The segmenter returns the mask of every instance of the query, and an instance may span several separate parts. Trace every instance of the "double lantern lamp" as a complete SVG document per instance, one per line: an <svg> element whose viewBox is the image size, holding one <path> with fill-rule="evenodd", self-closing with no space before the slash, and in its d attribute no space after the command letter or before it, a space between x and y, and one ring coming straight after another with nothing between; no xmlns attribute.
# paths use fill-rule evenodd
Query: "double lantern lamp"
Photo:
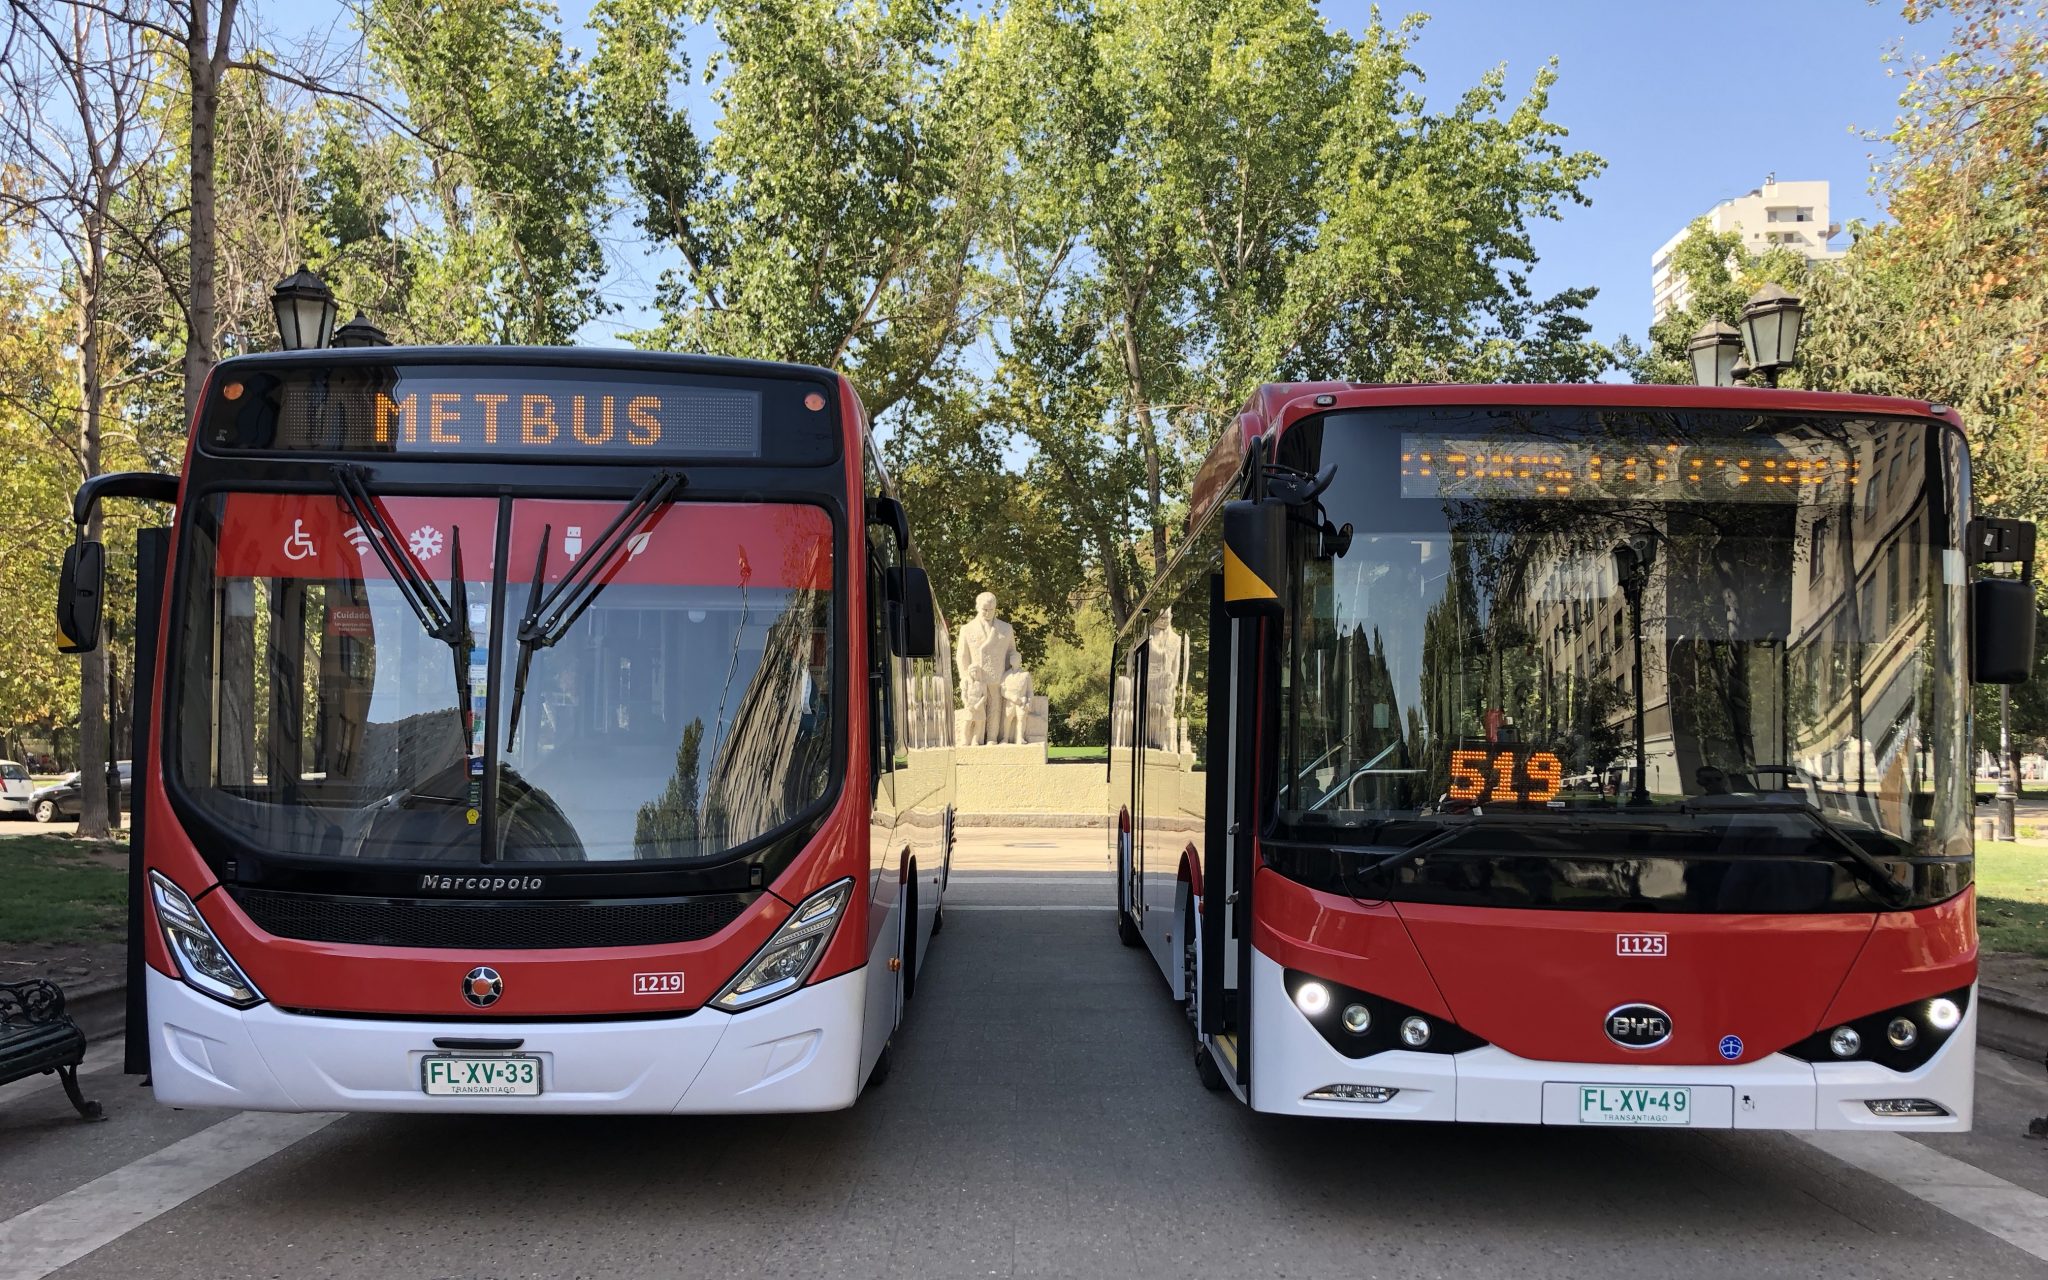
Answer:
<svg viewBox="0 0 2048 1280"><path fill-rule="evenodd" d="M1717 320L1701 327L1685 346L1696 385L1706 386L1732 386L1747 378L1761 378L1765 385L1776 387L1780 373L1794 363L1805 316L1801 300L1773 282L1760 289L1743 307L1741 330Z"/></svg>

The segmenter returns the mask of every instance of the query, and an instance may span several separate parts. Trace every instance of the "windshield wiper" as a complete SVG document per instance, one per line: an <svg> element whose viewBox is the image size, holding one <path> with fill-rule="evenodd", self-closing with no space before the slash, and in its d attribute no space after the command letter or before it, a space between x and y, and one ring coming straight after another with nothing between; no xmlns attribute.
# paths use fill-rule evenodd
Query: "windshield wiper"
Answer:
<svg viewBox="0 0 2048 1280"><path fill-rule="evenodd" d="M1367 875L1390 871L1452 843L1468 832L1476 829L1522 827L1528 825L1528 814L1495 816L1471 816L1371 862L1362 871Z"/></svg>
<svg viewBox="0 0 2048 1280"><path fill-rule="evenodd" d="M1788 804L1752 803L1697 805L1687 804L1681 806L1681 811L1690 814L1779 814L1796 813L1808 819L1841 853L1836 860L1873 887L1894 907L1902 906L1912 898L1913 887L1896 879L1885 865L1838 825L1811 804L1802 801Z"/></svg>
<svg viewBox="0 0 2048 1280"><path fill-rule="evenodd" d="M400 550L399 536L363 482L361 468L337 464L332 470L335 487L344 508L353 517L404 600L429 635L451 647L457 696L456 710L462 729L465 755L473 742L471 715L472 691L467 674L474 640L468 622L468 610L459 527L450 528L450 588L445 598L407 550Z"/></svg>
<svg viewBox="0 0 2048 1280"><path fill-rule="evenodd" d="M543 594L552 526L544 524L529 591L528 606L516 633L519 653L505 744L508 753L514 744L534 651L557 644L603 590L618 555L627 548L638 525L686 483L682 474L665 470L651 479L617 514L588 550L549 592Z"/></svg>
<svg viewBox="0 0 2048 1280"><path fill-rule="evenodd" d="M458 617L447 600L408 553L391 550L401 544L399 537L364 484L360 468L339 464L332 468L333 482L341 503L362 530L370 546L391 577L400 594L429 635L451 645L467 642L467 615ZM451 583L451 590L461 591L459 574Z"/></svg>

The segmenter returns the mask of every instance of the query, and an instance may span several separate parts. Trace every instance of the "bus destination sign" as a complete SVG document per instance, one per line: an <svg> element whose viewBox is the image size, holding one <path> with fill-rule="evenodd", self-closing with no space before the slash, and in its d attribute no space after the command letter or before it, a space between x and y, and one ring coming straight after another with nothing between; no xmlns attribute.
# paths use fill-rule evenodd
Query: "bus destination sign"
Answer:
<svg viewBox="0 0 2048 1280"><path fill-rule="evenodd" d="M222 370L209 400L205 430L209 445L233 450L428 455L656 458L808 462L828 460L834 454L831 400L822 384L805 379L492 365L398 366L336 365L285 369Z"/></svg>

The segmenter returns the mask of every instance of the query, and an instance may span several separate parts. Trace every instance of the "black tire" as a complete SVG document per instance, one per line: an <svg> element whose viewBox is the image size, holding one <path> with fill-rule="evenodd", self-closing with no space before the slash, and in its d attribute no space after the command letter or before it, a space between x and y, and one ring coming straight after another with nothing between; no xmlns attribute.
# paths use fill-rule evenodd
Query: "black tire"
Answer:
<svg viewBox="0 0 2048 1280"><path fill-rule="evenodd" d="M1184 1005L1191 1029L1195 1032L1198 1051L1200 1046L1198 971L1196 948L1194 908L1191 895L1183 914L1183 943L1182 947L1183 981L1186 994Z"/></svg>
<svg viewBox="0 0 2048 1280"><path fill-rule="evenodd" d="M935 908L934 919L930 934L935 939L942 931L944 919L943 908L943 900Z"/></svg>
<svg viewBox="0 0 2048 1280"><path fill-rule="evenodd" d="M893 1040L885 1044L870 1073L867 1084L870 1088L878 1087L886 1083L893 1068Z"/></svg>
<svg viewBox="0 0 2048 1280"><path fill-rule="evenodd" d="M1120 909L1118 913L1118 938L1125 947L1138 947L1142 940L1142 936L1128 912Z"/></svg>
<svg viewBox="0 0 2048 1280"><path fill-rule="evenodd" d="M1198 1075L1204 1088L1210 1091L1221 1091L1226 1087L1224 1077L1212 1054L1205 1045L1197 1044L1195 1051L1195 1064Z"/></svg>
<svg viewBox="0 0 2048 1280"><path fill-rule="evenodd" d="M906 1006L914 995L917 969L917 916L918 906L916 868L913 862L906 885L901 977L901 1001Z"/></svg>
<svg viewBox="0 0 2048 1280"><path fill-rule="evenodd" d="M53 801L45 800L35 804L33 816L38 823L49 824L57 819L57 806Z"/></svg>

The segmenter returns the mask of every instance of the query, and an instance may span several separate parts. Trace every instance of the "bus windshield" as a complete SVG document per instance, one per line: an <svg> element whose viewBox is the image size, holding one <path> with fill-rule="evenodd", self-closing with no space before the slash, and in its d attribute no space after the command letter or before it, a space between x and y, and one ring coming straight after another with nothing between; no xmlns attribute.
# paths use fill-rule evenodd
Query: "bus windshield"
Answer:
<svg viewBox="0 0 2048 1280"><path fill-rule="evenodd" d="M337 496L238 492L206 498L190 511L183 597L176 617L167 764L178 790L220 829L268 853L301 858L534 863L708 859L787 825L826 794L832 765L832 527L822 508L794 503L667 502L648 509L598 576L594 602L531 659L519 732L506 742L511 663L531 591L558 585L622 508L618 500L370 495L376 512L367 526ZM408 561L458 617L459 639L432 634L373 543Z"/></svg>
<svg viewBox="0 0 2048 1280"><path fill-rule="evenodd" d="M1967 815L1963 704L1946 678L1962 660L1959 535L1943 502L1941 436L1930 422L1613 408L1411 408L1337 413L1296 426L1281 440L1277 462L1312 474L1336 466L1323 506L1329 533L1297 523L1282 663L1282 717L1276 815L1282 834L1398 849L1468 823L1476 846L1603 852L1685 849L1687 834L1719 831L1711 846L1809 847L1815 819L1884 857L1959 852Z"/></svg>

